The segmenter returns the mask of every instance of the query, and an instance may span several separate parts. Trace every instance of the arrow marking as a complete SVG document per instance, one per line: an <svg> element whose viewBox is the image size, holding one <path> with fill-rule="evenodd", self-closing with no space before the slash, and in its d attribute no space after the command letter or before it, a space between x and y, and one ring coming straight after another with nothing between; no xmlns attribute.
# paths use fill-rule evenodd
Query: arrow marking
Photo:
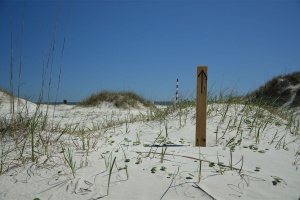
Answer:
<svg viewBox="0 0 300 200"><path fill-rule="evenodd" d="M201 71L198 75L199 78L200 76L201 80L201 95L203 92L203 77L204 75L207 81L207 76L205 72L202 70Z"/></svg>

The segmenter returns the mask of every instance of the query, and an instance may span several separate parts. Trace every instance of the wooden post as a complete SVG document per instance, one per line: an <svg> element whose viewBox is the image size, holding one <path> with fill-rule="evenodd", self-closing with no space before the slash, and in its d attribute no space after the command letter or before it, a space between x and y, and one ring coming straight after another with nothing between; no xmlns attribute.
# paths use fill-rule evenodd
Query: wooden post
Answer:
<svg viewBox="0 0 300 200"><path fill-rule="evenodd" d="M196 111L196 135L195 146L207 147L206 146L206 122L207 102L207 66L198 66L197 69L197 90Z"/></svg>

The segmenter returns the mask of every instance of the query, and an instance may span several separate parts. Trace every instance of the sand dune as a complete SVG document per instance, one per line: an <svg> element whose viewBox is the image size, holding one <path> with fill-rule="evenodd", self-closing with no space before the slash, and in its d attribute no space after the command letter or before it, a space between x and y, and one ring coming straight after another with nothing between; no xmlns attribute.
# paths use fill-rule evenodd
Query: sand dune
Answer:
<svg viewBox="0 0 300 200"><path fill-rule="evenodd" d="M146 108L136 109L118 109L109 104L103 104L96 107L87 108L65 105L50 106L42 105L38 111L44 117L48 109L47 127L34 132L36 161L31 162L31 139L25 136L27 129L19 133L21 142L7 135L14 133L3 129L0 150L2 165L2 173L0 177L0 199L101 199L242 199L300 199L300 175L299 168L300 162L299 119L294 118L295 123L290 126L288 121L258 107L235 104L212 104L208 106L207 129L207 147L195 147L195 108L190 106L184 108L182 112L174 111L165 118L152 118L154 111ZM10 109L10 101L6 95L0 94L0 110L2 119L8 116ZM30 113L35 113L37 105L24 100L20 100ZM70 156L75 164L73 173L67 162ZM22 156L19 147L25 144ZM49 141L47 148L42 142ZM201 174L199 169L201 159ZM115 165L112 164L115 157Z"/></svg>

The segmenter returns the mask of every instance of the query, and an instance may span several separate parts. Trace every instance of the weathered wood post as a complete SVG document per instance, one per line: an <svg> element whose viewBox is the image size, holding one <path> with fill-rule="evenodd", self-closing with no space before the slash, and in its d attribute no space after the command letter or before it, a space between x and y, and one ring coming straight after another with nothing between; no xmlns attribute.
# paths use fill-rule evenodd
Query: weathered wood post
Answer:
<svg viewBox="0 0 300 200"><path fill-rule="evenodd" d="M207 66L198 66L197 69L197 89L196 110L196 135L195 146L207 147L206 146L206 122L207 102L207 69L208 71Z"/></svg>

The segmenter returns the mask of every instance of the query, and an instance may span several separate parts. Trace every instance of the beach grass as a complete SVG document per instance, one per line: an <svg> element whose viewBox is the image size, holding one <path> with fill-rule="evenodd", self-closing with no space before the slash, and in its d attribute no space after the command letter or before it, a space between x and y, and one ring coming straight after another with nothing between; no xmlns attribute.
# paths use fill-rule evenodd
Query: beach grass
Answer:
<svg viewBox="0 0 300 200"><path fill-rule="evenodd" d="M139 104L144 105L142 106L149 107L154 106L154 103L144 98L136 93L132 91L128 91L114 92L106 90L103 91L99 93L95 93L91 95L91 96L78 103L78 106L86 106L84 107L92 106L96 106L100 104L100 103L107 102L111 103L118 108L134 108L139 106Z"/></svg>

